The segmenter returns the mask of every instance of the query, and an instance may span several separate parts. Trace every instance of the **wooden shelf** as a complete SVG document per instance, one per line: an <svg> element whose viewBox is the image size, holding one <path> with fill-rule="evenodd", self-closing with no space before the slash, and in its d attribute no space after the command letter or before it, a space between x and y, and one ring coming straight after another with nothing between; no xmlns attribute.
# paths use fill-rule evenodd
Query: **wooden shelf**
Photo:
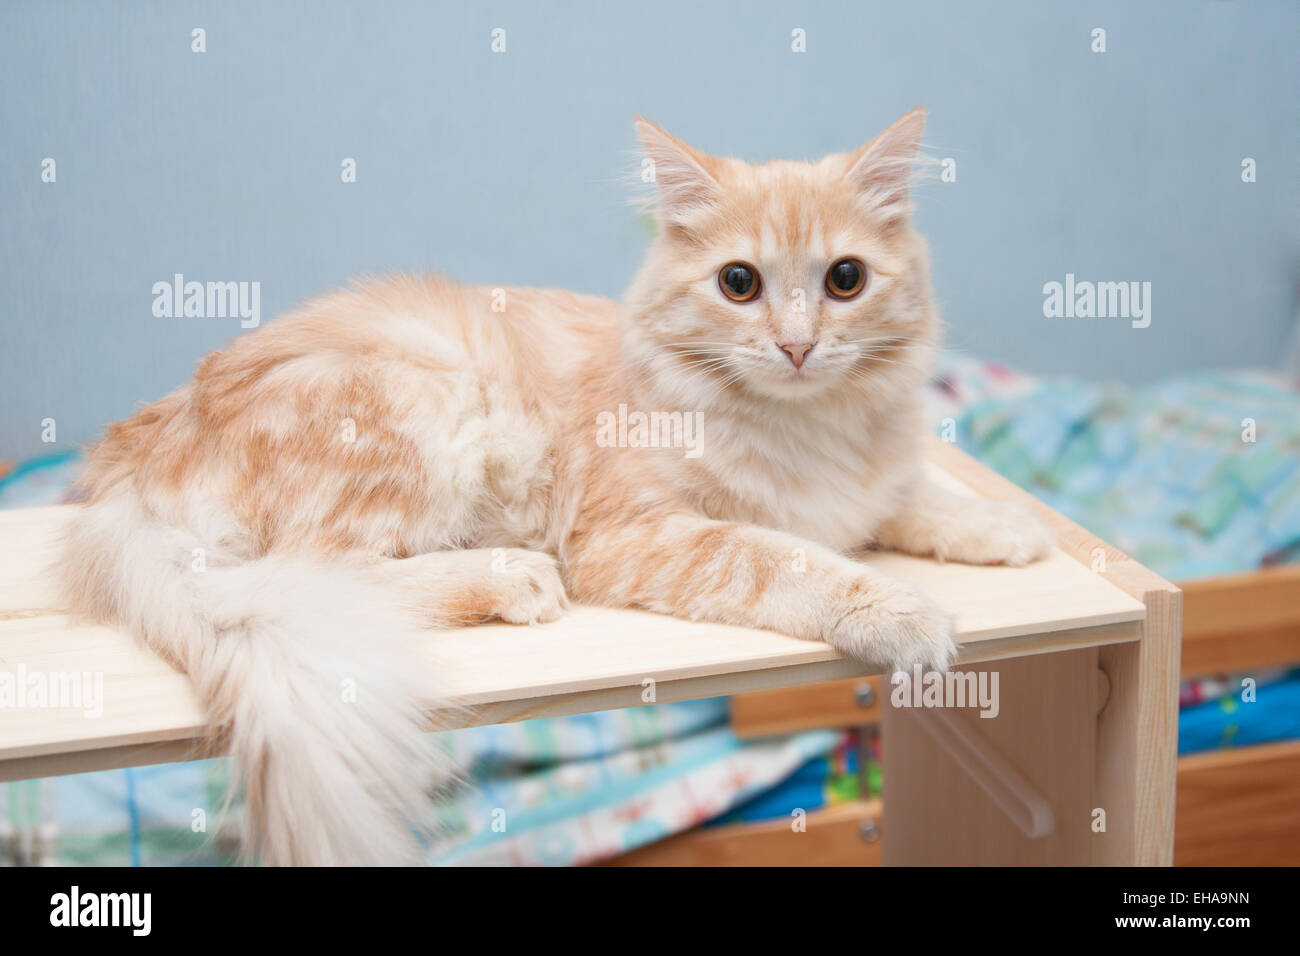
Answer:
<svg viewBox="0 0 1300 956"><path fill-rule="evenodd" d="M641 705L646 681L654 681L657 702L722 695L865 675L863 668L822 643L802 641L771 632L691 622L643 612L579 606L559 621L535 627L497 625L429 633L428 654L451 694L470 711L441 715L443 722L483 724ZM104 713L92 719L76 709L0 709L0 781L186 758L204 735L204 717L186 679L128 635L113 629L74 623L63 611L49 568L58 560L58 538L73 506L0 513L0 672L91 672L103 674ZM955 613L962 661L978 661L1132 642L1139 638L1145 611L1142 602L1061 551L1027 568L973 567L882 553L863 555L864 562L914 582ZM934 466L936 479L973 495L968 486Z"/></svg>

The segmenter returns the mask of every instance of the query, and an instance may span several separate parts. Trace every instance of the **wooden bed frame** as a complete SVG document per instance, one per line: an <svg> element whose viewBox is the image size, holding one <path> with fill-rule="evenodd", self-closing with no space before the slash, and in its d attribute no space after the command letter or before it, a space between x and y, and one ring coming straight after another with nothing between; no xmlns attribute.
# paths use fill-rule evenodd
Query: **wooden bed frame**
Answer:
<svg viewBox="0 0 1300 956"><path fill-rule="evenodd" d="M1174 865L1300 865L1300 739L1188 755L1178 760L1174 848ZM1300 661L1300 564L1183 582L1184 609L1181 675L1183 679L1293 665ZM806 835L795 835L786 821L706 827L675 836L612 860L616 865L879 865L887 831L878 794L866 799L840 804L809 814ZM752 738L824 728L876 728L882 719L880 678L863 678L757 692L731 697L731 723L738 736ZM944 465L971 480L958 457L948 457Z"/></svg>

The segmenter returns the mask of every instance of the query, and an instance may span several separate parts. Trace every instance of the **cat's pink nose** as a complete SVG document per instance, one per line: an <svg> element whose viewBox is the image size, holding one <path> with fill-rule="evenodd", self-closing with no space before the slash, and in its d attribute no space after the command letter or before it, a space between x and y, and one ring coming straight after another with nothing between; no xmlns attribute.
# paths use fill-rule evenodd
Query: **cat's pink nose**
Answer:
<svg viewBox="0 0 1300 956"><path fill-rule="evenodd" d="M780 344L780 348L785 351L796 369L801 369L805 359L806 354L814 347L815 343L796 343L792 344Z"/></svg>

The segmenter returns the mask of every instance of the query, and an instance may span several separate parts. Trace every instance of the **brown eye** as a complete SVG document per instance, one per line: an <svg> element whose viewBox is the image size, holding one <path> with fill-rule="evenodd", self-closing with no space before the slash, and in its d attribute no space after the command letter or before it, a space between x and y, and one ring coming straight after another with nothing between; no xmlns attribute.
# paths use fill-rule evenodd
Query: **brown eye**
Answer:
<svg viewBox="0 0 1300 956"><path fill-rule="evenodd" d="M867 267L859 259L846 258L834 262L827 273L825 283L827 292L835 298L850 299L859 294L865 286L867 277Z"/></svg>
<svg viewBox="0 0 1300 956"><path fill-rule="evenodd" d="M759 293L761 285L757 271L744 262L733 262L723 266L719 273L719 284L722 291L729 299L738 302L747 302L753 300Z"/></svg>

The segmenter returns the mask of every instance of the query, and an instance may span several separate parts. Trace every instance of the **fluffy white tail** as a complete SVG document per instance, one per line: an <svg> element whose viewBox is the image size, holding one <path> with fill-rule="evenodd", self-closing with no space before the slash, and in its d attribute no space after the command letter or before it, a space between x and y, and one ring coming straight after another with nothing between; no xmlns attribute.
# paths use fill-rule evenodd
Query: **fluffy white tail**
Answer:
<svg viewBox="0 0 1300 956"><path fill-rule="evenodd" d="M206 706L219 742L225 745L245 792L245 851L262 863L284 865L367 865L417 862L430 810L430 784L447 777L425 735L427 710L436 696L425 662L414 651L420 628L398 608L398 599L357 566L270 556L239 564L223 564L221 555L199 551L194 537L151 518L131 495L124 494L84 509L69 534L63 567L74 609L126 626L188 673Z"/></svg>

